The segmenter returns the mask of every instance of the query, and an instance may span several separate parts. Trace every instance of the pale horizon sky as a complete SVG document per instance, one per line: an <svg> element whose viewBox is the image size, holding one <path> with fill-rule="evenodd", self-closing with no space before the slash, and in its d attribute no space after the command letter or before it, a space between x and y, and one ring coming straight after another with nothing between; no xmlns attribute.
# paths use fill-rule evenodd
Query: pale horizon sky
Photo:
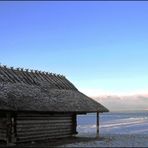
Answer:
<svg viewBox="0 0 148 148"><path fill-rule="evenodd" d="M144 1L137 1L89 2L79 2L75 1L63 2L58 1L56 2L15 2L4 2L0 2L0 63L4 65L34 69L52 72L65 75L78 89L90 96L104 95L113 94L122 95L147 94L148 88L148 17L148 2Z"/></svg>

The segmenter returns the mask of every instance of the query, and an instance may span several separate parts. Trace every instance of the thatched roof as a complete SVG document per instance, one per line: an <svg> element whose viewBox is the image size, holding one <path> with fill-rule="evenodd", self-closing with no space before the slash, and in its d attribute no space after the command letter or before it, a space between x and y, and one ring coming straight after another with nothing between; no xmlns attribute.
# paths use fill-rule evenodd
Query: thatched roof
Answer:
<svg viewBox="0 0 148 148"><path fill-rule="evenodd" d="M74 85L70 82L63 76L49 73L34 71L22 70L10 68L8 68L0 66L0 110L23 111L41 111L52 112L94 112L98 111L102 112L106 112L109 110L97 102L78 91Z"/></svg>

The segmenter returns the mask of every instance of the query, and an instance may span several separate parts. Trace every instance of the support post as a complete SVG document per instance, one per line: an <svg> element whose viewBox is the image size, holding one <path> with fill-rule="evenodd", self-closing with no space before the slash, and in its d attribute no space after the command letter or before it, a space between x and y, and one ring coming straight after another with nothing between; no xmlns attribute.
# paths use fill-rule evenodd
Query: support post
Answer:
<svg viewBox="0 0 148 148"><path fill-rule="evenodd" d="M12 146L15 144L12 142L15 142L15 137L13 137L14 135L13 136L14 131L13 127L14 129L13 121L14 123L14 119L12 117L13 115L9 112L7 112L6 115L6 125L7 129L6 136L6 140L7 146Z"/></svg>
<svg viewBox="0 0 148 148"><path fill-rule="evenodd" d="M11 130L12 126L11 121L11 114L8 112L6 115L6 119L7 133L7 142L6 140L8 146L9 143L11 143Z"/></svg>
<svg viewBox="0 0 148 148"><path fill-rule="evenodd" d="M16 116L13 116L11 119L12 124L12 128L11 131L12 129L11 137L11 141L12 143L16 143Z"/></svg>
<svg viewBox="0 0 148 148"><path fill-rule="evenodd" d="M97 110L96 117L96 126L97 130L96 134L96 138L99 138L99 112Z"/></svg>
<svg viewBox="0 0 148 148"><path fill-rule="evenodd" d="M75 114L73 114L72 119L73 124L72 122L73 127L72 130L74 135L79 133L76 131L77 125L77 115Z"/></svg>

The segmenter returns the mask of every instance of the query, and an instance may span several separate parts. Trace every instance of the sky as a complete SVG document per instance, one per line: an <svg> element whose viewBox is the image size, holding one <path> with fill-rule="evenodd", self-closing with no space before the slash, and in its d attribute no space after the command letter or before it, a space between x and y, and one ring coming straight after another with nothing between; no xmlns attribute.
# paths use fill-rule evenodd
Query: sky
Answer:
<svg viewBox="0 0 148 148"><path fill-rule="evenodd" d="M78 1L60 2L61 1L53 2L18 2L0 1L0 63L3 65L41 70L65 75L79 90L90 96L107 95L120 95L147 94L148 88L148 17L148 2L132 1L96 2L86 1L76 2Z"/></svg>

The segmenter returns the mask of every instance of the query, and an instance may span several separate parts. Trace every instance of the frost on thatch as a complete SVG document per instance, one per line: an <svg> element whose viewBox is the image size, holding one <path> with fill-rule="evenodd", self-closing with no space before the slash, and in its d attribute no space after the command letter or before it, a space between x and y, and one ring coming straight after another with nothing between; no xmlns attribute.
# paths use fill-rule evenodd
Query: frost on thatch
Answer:
<svg viewBox="0 0 148 148"><path fill-rule="evenodd" d="M9 76L7 80L8 81L4 81L4 70L3 73L1 71L0 90L0 110L4 110L23 111L36 111L57 112L93 112L98 111L103 112L108 111L105 107L100 104L92 99L86 96L77 90L72 83L69 82L65 77L63 78L62 79L56 76L54 83L50 77L50 81L45 76L39 75L38 74L38 78L36 74L36 79L38 79L34 85L33 83L33 79L35 75L30 76L30 79L32 79L32 84L30 83L29 85L29 78L25 77L25 75L23 81L20 80L24 77L20 77L18 73L17 77L18 75L18 82L13 82L11 81L13 77L11 79L9 72ZM45 82L45 77L48 80L46 81ZM15 78L16 76L16 70L15 72ZM41 82L41 78L43 79ZM53 83L49 83L51 81ZM5 71L6 73L6 68ZM8 75L8 70L7 73Z"/></svg>
<svg viewBox="0 0 148 148"><path fill-rule="evenodd" d="M72 112L91 112L99 110L100 111L108 111L102 105L89 98L83 94L78 91L72 90L71 90L49 89L44 87L25 85L27 84L20 84L18 83L12 84L8 83L10 84L1 84L0 89L0 109L3 109L10 107L10 109L15 111L19 110L26 111L24 110L32 111L36 111L65 112L67 111Z"/></svg>

